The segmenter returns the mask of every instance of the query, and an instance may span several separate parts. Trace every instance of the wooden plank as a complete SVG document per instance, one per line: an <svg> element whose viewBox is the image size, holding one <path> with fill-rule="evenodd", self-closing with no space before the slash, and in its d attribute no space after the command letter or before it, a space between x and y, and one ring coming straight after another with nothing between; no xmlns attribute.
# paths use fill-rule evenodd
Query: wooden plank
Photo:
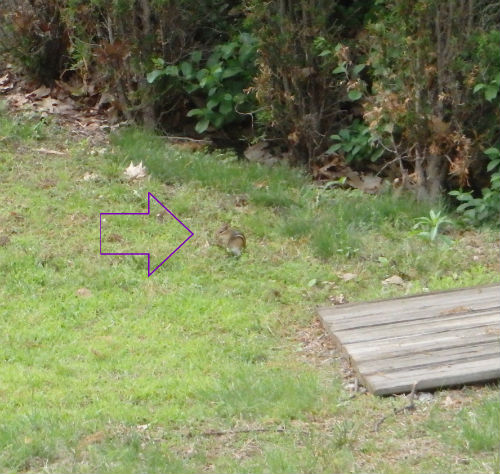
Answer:
<svg viewBox="0 0 500 474"><path fill-rule="evenodd" d="M376 346L367 344L366 342L353 343L344 345L352 357L357 357L364 354L374 352L388 352L394 350L404 349L408 351L419 351L427 349L443 347L452 344L460 343L465 344L469 343L468 339L477 336L483 336L483 340L489 335L488 330L493 329L498 329L498 322L488 326L484 326L474 327L457 331L447 331L435 334L426 334L419 336L410 335L405 337L401 337L396 340L389 339L384 341L379 341Z"/></svg>
<svg viewBox="0 0 500 474"><path fill-rule="evenodd" d="M486 356L498 355L500 351L500 346L497 340L493 342L462 346L431 351L425 351L410 354L404 353L398 356L388 357L381 359L355 360L355 364L359 371L366 375L370 375L383 368L384 372L388 372L401 370L409 368L422 368L438 364L447 364L457 360L467 360L469 361L482 359Z"/></svg>
<svg viewBox="0 0 500 474"><path fill-rule="evenodd" d="M375 394L399 393L411 390L414 382L418 382L417 390L489 380L500 377L500 284L406 297L390 300L382 300L366 303L356 303L318 310L323 324L333 337L338 348L348 355L362 382Z"/></svg>
<svg viewBox="0 0 500 474"><path fill-rule="evenodd" d="M500 360L498 354L490 358L469 362L457 362L452 365L437 366L433 368L428 368L398 372L387 373L381 372L377 374L367 376L360 374L361 378L372 392L379 395L383 394L407 392L411 390L414 383L418 382L417 389L422 390L447 386L452 385L459 385L467 383L486 381L500 377Z"/></svg>
<svg viewBox="0 0 500 474"><path fill-rule="evenodd" d="M428 308L435 308L441 305L447 306L451 304L454 306L466 305L470 305L476 302L491 300L497 305L500 295L500 283L491 285L461 289L456 289L444 291L413 295L408 295L397 298L384 299L368 302L358 302L342 305L330 307L321 307L317 310L324 318L334 314L336 320L340 320L344 317L350 318L354 315L358 318L362 316L370 316L384 314L388 308L398 312L402 312L407 309L422 306Z"/></svg>
<svg viewBox="0 0 500 474"><path fill-rule="evenodd" d="M337 335L341 339L343 344L362 342L370 342L374 343L388 339L395 339L410 335L414 337L427 334L438 333L445 331L465 329L481 326L495 325L500 328L500 307L477 314L467 315L459 317L439 319L428 321L424 324L411 322L411 323L404 322L391 325L385 325L382 327L375 327L345 330L335 330Z"/></svg>
<svg viewBox="0 0 500 474"><path fill-rule="evenodd" d="M387 350L375 350L361 354L356 354L356 361L359 363L372 360L377 360L382 361L379 363L385 363L385 359L395 357L401 357L405 355L412 357L424 353L429 353L438 352L444 349L453 349L463 347L474 346L478 344L488 344L493 343L498 345L500 353L500 340L499 336L489 335L486 338L484 334L480 334L475 336L461 337L452 342L448 341L445 345L440 341L429 341L418 346L414 346L410 348L404 346L400 348L394 348Z"/></svg>
<svg viewBox="0 0 500 474"><path fill-rule="evenodd" d="M491 308L499 305L500 297L500 285L489 287L480 292L476 291L469 297L470 291L465 294L445 293L447 299L437 295L420 295L389 300L384 300L367 303L356 303L328 308L320 308L318 311L322 319L329 324L335 324L338 328L358 327L373 324L381 324L385 322L391 322L425 319L446 315L463 308L464 312Z"/></svg>
<svg viewBox="0 0 500 474"><path fill-rule="evenodd" d="M374 312L366 316L360 316L356 313L348 317L340 318L336 318L335 315L322 316L325 322L332 325L337 330L341 330L356 329L364 327L381 326L388 324L393 324L399 322L413 322L417 324L426 322L433 319L450 317L478 313L499 307L500 294L496 299L492 298L481 302L477 302L458 306L449 304L445 306L429 308L427 306L402 309L403 308L388 308L378 313Z"/></svg>

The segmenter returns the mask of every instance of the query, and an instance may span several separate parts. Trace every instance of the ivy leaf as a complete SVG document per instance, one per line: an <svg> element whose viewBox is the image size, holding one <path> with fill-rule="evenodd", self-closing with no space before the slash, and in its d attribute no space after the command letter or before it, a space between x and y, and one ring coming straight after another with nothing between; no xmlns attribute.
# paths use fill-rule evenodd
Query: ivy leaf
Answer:
<svg viewBox="0 0 500 474"><path fill-rule="evenodd" d="M351 90L350 92L349 90L348 96L351 101L355 101L361 98L362 97L362 93L358 90Z"/></svg>

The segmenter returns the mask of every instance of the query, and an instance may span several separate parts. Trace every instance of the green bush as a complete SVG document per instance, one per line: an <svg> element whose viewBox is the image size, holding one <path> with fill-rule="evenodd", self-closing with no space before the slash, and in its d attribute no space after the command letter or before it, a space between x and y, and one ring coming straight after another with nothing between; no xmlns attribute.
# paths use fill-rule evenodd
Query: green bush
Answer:
<svg viewBox="0 0 500 474"><path fill-rule="evenodd" d="M465 192L461 190L455 190L448 193L455 197L461 204L457 207L457 212L463 215L468 222L474 224L480 224L491 220L497 224L499 223L500 199L500 148L491 147L484 152L490 159L486 170L491 173L490 186L482 189L480 197L474 197L472 191Z"/></svg>
<svg viewBox="0 0 500 474"><path fill-rule="evenodd" d="M198 50L191 53L188 59L176 65L168 65L160 58L154 61L156 68L147 75L148 82L153 83L159 78L166 76L175 78L188 95L193 97L192 101L201 105L188 111L187 117L197 117L196 131L201 134L211 126L218 128L241 119L249 110L253 102L253 95L244 93L244 89L248 87L255 71L256 41L249 33L242 33L232 41L215 46L212 53L206 60L202 59L202 51ZM194 100L199 97L199 101Z"/></svg>
<svg viewBox="0 0 500 474"><path fill-rule="evenodd" d="M374 162L382 156L384 152L383 148L377 145L377 138L371 132L369 127L359 120L355 119L349 127L341 129L338 133L330 136L335 143L328 149L328 153L338 153L343 155L347 162L367 160Z"/></svg>

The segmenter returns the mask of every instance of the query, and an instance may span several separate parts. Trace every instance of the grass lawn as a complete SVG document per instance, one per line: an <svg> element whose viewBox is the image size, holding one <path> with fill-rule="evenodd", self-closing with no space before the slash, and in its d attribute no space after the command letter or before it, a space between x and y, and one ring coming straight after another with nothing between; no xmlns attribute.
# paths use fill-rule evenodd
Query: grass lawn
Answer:
<svg viewBox="0 0 500 474"><path fill-rule="evenodd" d="M416 411L388 417L376 433L373 428L379 419L407 403L404 396L379 398L364 393L352 395L346 387L348 369L319 327L314 308L336 299L359 301L498 281L499 241L497 229L468 229L457 224L445 231L449 240L427 241L412 230L417 218L429 215L430 207L388 193L373 197L356 191L320 188L297 170L242 163L229 153L193 151L167 144L164 139L131 129L100 139L85 138L53 123L1 114L0 129L0 472L212 472L287 473L309 472L460 473L498 472L500 410L497 384L438 391L431 400L418 402ZM194 237L148 279L145 256L99 256L99 212L146 212L148 191L154 194L194 232ZM147 241L156 256L181 240L182 231L169 220L152 217L121 226L104 240L107 246L128 250ZM215 231L226 221L246 233L248 249L238 260L213 244ZM127 181L123 172L130 162L142 161L152 176L140 181ZM399 274L405 285L383 285L383 279Z"/></svg>

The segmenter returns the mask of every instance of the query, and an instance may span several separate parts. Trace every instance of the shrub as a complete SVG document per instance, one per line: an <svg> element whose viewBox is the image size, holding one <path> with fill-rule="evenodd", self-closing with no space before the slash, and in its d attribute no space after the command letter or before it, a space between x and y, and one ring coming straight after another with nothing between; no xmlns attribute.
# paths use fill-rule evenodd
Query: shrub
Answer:
<svg viewBox="0 0 500 474"><path fill-rule="evenodd" d="M491 173L491 177L490 186L482 189L480 197L474 197L471 191L465 192L461 190L455 190L448 193L455 197L461 204L457 207L457 212L463 215L468 222L474 224L479 224L489 221L493 221L498 225L499 221L500 201L500 148L491 147L484 152L489 158L489 163L486 170Z"/></svg>
<svg viewBox="0 0 500 474"><path fill-rule="evenodd" d="M201 133L206 131L210 125L217 128L242 119L249 110L253 102L253 95L244 93L244 89L248 87L255 71L256 39L247 33L241 33L234 40L215 46L212 52L206 60L202 60L202 51L198 50L191 53L188 59L176 65L165 65L165 61L160 58L155 61L157 68L148 74L148 82L152 83L163 76L174 77L189 96L194 103L198 102L199 106L188 111L187 117L197 117L196 132Z"/></svg>
<svg viewBox="0 0 500 474"><path fill-rule="evenodd" d="M25 0L19 2L7 1L0 14L0 51L4 54L8 54L12 60L20 66L32 77L49 85L62 74L69 62L69 36L67 28L62 19L58 0Z"/></svg>

